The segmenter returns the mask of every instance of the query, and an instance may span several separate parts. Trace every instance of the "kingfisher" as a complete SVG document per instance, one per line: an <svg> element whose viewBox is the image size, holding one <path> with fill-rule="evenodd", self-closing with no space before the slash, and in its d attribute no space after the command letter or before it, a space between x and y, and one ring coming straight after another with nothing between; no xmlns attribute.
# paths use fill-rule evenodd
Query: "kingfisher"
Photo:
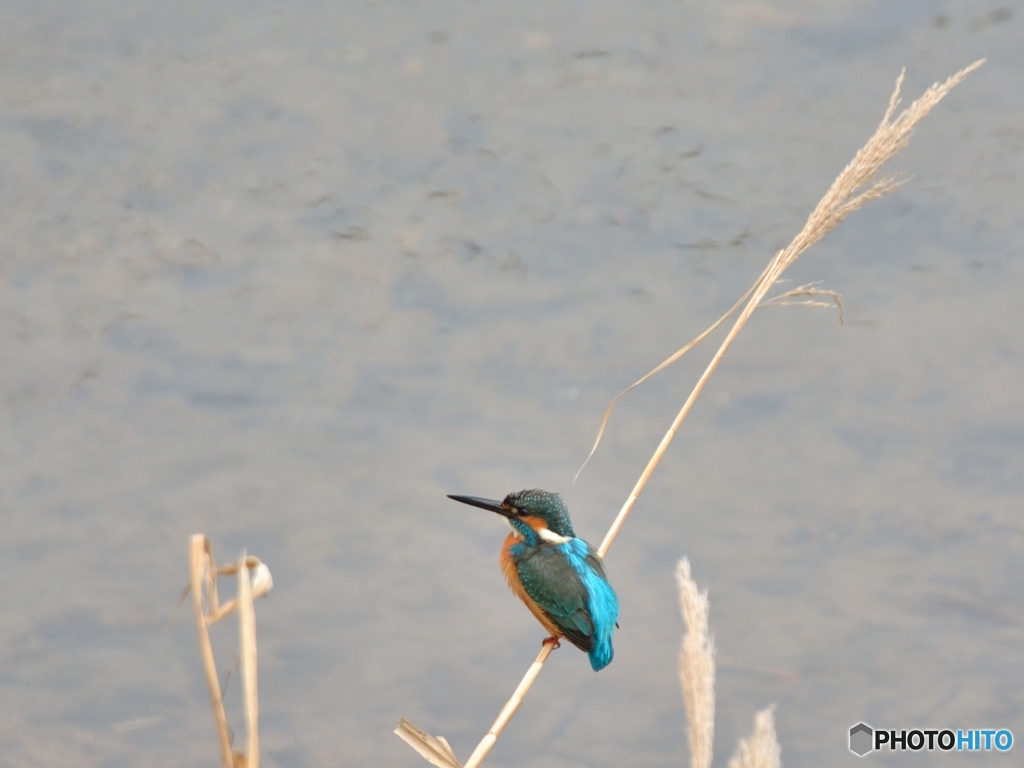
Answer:
<svg viewBox="0 0 1024 768"><path fill-rule="evenodd" d="M613 659L612 635L617 622L619 608L616 594L608 582L601 557L593 547L575 535L567 507L559 494L536 489L509 493L502 502L473 496L449 495L451 499L497 513L505 517L512 530L502 546L500 565L510 587L551 635L542 642L559 647L559 639L563 637L588 654L592 668L597 672L607 666Z"/></svg>

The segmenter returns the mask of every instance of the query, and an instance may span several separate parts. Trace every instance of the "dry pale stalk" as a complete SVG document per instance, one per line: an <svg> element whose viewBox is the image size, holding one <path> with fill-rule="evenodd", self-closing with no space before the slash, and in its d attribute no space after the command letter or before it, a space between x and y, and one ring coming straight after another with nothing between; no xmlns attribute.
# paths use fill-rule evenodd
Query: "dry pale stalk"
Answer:
<svg viewBox="0 0 1024 768"><path fill-rule="evenodd" d="M234 768L234 760L231 748L231 739L224 710L221 690L208 629L209 624L203 606L204 585L208 586L207 593L211 612L216 610L217 597L216 586L216 566L212 556L207 538L202 534L194 534L190 540L190 555L191 587L199 638L200 651L214 714L224 768Z"/></svg>
<svg viewBox="0 0 1024 768"><path fill-rule="evenodd" d="M247 733L247 746L246 755L248 768L259 768L257 661L256 628L252 589L248 567L238 567L238 602L240 638L240 651L244 704ZM246 558L244 551L240 562L245 562Z"/></svg>
<svg viewBox="0 0 1024 768"><path fill-rule="evenodd" d="M708 617L709 605L707 592L700 592L691 575L691 569L688 560L684 558L679 562L676 573L681 611L686 627L686 633L683 638L679 658L679 672L688 723L688 731L691 759L691 768L711 768L714 733L715 701L714 685L715 679L714 645L708 629Z"/></svg>
<svg viewBox="0 0 1024 768"><path fill-rule="evenodd" d="M839 175L808 218L803 228L786 248L775 254L762 274L736 306L696 339L626 390L630 389L671 364L721 324L747 299L736 321L674 420L608 531L598 550L599 556L604 557L682 423L736 336L782 274L806 249L826 235L848 215L868 201L881 197L895 189L898 184L892 177L878 178L877 174L883 164L907 144L915 125L954 87L985 62L980 60L940 83L932 86L905 110L894 118L903 77L901 73L882 121L874 134ZM478 746L466 768L475 767L482 761L539 673L546 657L543 651L531 667L494 725ZM613 402L600 426L602 432L607 421ZM395 733L411 743L400 727Z"/></svg>
<svg viewBox="0 0 1024 768"><path fill-rule="evenodd" d="M536 660L531 666L510 699L503 708L492 727L478 745L467 762L465 768L477 768L493 746L501 732L518 709L530 687L539 675L548 657L554 648L553 644L545 643Z"/></svg>
<svg viewBox="0 0 1024 768"><path fill-rule="evenodd" d="M781 750L776 737L773 714L774 706L758 712L755 716L754 732L749 738L740 740L735 753L728 764L728 768L780 768L781 762L780 758Z"/></svg>
<svg viewBox="0 0 1024 768"><path fill-rule="evenodd" d="M194 534L190 540L190 582L199 636L200 651L214 713L224 768L259 768L256 633L253 599L267 593L272 587L272 578L269 569L257 558L243 554L239 561L218 569L213 558L209 541L203 534ZM247 732L247 754L232 752L230 732L224 711L222 694L209 635L209 626L236 610L240 613L240 647ZM217 576L238 574L238 596L221 606L217 592ZM250 568L254 574L250 580ZM207 604L204 611L204 595Z"/></svg>

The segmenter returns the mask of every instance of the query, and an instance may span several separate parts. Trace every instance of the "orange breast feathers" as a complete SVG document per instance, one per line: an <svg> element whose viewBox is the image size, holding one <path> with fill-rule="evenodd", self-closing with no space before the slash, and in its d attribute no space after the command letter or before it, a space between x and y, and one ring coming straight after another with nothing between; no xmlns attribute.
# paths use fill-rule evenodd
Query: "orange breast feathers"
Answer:
<svg viewBox="0 0 1024 768"><path fill-rule="evenodd" d="M564 636L562 632L551 620L528 594L522 586L514 560L509 550L513 546L521 541L521 537L514 530L504 541L500 557L500 566L512 591L528 608L554 639ZM527 518L533 528L537 528L532 523L532 519Z"/></svg>

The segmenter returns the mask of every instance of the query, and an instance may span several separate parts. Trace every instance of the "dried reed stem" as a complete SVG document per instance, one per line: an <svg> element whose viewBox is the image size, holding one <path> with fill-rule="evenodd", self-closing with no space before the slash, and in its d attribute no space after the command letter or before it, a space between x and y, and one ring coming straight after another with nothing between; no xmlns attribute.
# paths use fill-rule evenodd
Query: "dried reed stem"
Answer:
<svg viewBox="0 0 1024 768"><path fill-rule="evenodd" d="M211 611L215 611L217 598L216 587L216 566L211 553L209 542L204 534L194 534L190 540L190 558L191 588L199 637L200 651L214 714L224 768L234 768L234 760L231 748L231 739L224 710L221 690L209 635L207 618L203 608L204 584L210 586L207 592L211 606Z"/></svg>
<svg viewBox="0 0 1024 768"><path fill-rule="evenodd" d="M753 734L748 738L739 740L736 751L728 764L728 768L780 768L780 747L777 741L773 715L774 705L759 712L755 715L755 725Z"/></svg>
<svg viewBox="0 0 1024 768"><path fill-rule="evenodd" d="M243 553L240 560L217 569L208 539L202 534L195 534L190 539L190 586L193 596L201 656L213 707L224 768L259 768L256 629L253 599L266 594L272 588L273 583L269 568L258 559ZM231 736L224 711L222 694L209 635L209 626L236 610L239 614L240 634L240 649L247 734L247 753L231 752ZM238 573L238 596L220 606L217 590L217 576ZM204 610L203 601L205 593L208 612ZM250 568L254 572L250 580Z"/></svg>
<svg viewBox="0 0 1024 768"><path fill-rule="evenodd" d="M943 84L935 84L893 120L892 115L900 102L899 95L903 74L899 76L884 117L875 133L836 179L809 217L803 228L788 246L776 254L745 296L749 298L736 321L664 437L611 526L597 552L603 558L683 421L732 342L771 287L800 254L830 231L848 215L868 201L881 197L895 189L898 184L892 177L876 178L881 166L908 143L913 127L955 86L984 63L983 58L950 77ZM466 768L475 768L480 764L539 673L548 654L546 645L490 730L475 750ZM625 391L627 391L676 360L721 324L734 311L735 307L700 336ZM411 743L400 727L395 733ZM610 406L601 425L602 432L610 412Z"/></svg>
<svg viewBox="0 0 1024 768"><path fill-rule="evenodd" d="M248 567L238 567L238 602L240 638L240 652L244 705L247 733L247 768L259 768L257 663L256 626L251 583ZM247 556L242 552L241 562L245 562Z"/></svg>
<svg viewBox="0 0 1024 768"><path fill-rule="evenodd" d="M548 657L554 648L553 644L545 643L540 653L529 669L510 699L503 708L491 728L478 745L467 762L464 768L477 768L493 746L501 732L515 713L524 699L525 695L539 675Z"/></svg>
<svg viewBox="0 0 1024 768"><path fill-rule="evenodd" d="M686 627L686 633L683 638L679 658L679 672L688 723L688 731L691 759L691 768L711 768L714 733L715 701L714 685L715 677L714 645L708 629L708 594L699 590L691 575L691 569L688 560L684 558L679 562L676 573L681 611Z"/></svg>

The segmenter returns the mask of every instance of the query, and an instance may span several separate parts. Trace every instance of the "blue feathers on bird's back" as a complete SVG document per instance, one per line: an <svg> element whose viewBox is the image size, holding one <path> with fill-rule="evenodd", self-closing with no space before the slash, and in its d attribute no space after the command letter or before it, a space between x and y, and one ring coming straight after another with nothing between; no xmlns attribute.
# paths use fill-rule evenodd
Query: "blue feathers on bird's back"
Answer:
<svg viewBox="0 0 1024 768"><path fill-rule="evenodd" d="M587 607L593 626L593 645L588 654L593 670L598 671L606 666L612 661L614 655L612 636L618 617L619 608L616 594L607 581L602 561L588 544L577 538L557 548L564 550L568 559L579 575L587 592Z"/></svg>

